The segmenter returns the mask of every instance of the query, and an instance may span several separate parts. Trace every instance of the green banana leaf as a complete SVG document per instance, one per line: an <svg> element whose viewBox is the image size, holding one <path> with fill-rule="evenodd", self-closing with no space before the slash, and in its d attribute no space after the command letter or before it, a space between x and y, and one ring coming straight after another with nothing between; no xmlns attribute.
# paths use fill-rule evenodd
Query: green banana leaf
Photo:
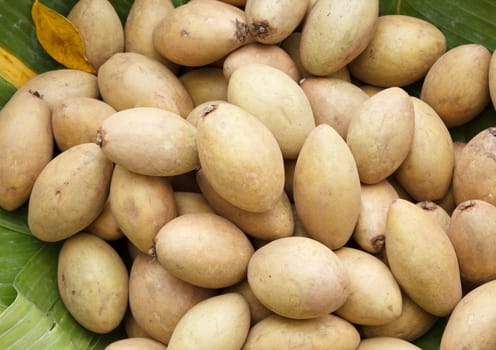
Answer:
<svg viewBox="0 0 496 350"><path fill-rule="evenodd" d="M122 327L107 335L99 335L87 331L74 320L63 305L58 293L56 281L56 265L60 244L40 242L30 234L26 218L26 207L13 212L0 211L0 349L103 349L112 341L126 336ZM448 49L469 42L480 43L492 51L496 48L496 3L488 0L465 1L461 0L440 0L436 1L418 0L380 0L380 14L404 14L423 18L439 27L445 34L448 40ZM0 46L6 48L37 73L62 67L44 52L37 40L30 12L33 0L0 1ZM482 129L495 124L496 112L490 104L481 115L468 124L450 130L454 140L467 141ZM422 349L439 349L439 343L447 319L442 317L427 334L415 342ZM77 0L43 0L41 2L62 14L66 15ZM6 103L16 88L0 77L0 107ZM133 0L110 0L124 23ZM418 96L421 82L407 88L410 93ZM175 7L184 4L188 0L173 0Z"/></svg>

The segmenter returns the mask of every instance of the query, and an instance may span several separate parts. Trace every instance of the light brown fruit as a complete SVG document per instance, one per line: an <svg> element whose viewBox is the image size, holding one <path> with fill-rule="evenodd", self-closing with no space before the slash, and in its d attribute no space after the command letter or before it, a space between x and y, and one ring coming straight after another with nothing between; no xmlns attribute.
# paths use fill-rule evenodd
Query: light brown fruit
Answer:
<svg viewBox="0 0 496 350"><path fill-rule="evenodd" d="M47 164L52 158L54 148L52 131L50 125L50 111L48 105L37 92L25 92L13 95L0 111L0 146L2 150L2 156L0 160L0 207L5 210L11 211L20 207L27 201L37 178Z"/></svg>
<svg viewBox="0 0 496 350"><path fill-rule="evenodd" d="M343 264L333 251L321 243L312 239L304 237L287 237L272 241L256 250L249 262L247 278L251 289L259 301L276 314L289 318L300 319L307 319L323 316L334 311L344 304L350 293L349 284L349 277ZM300 263L305 260L305 264Z"/></svg>
<svg viewBox="0 0 496 350"><path fill-rule="evenodd" d="M423 82L420 97L433 108L449 128L465 124L477 116L486 106L490 100L488 83L489 65L491 57L490 51L482 45L476 44L464 44L451 49L441 56L432 66L427 73Z"/></svg>
<svg viewBox="0 0 496 350"><path fill-rule="evenodd" d="M64 241L58 257L57 274L57 284L62 301L72 316L85 328L96 333L108 333L118 327L125 315L128 304L128 273L123 261L115 250L107 242L96 236L86 233L80 233Z"/></svg>

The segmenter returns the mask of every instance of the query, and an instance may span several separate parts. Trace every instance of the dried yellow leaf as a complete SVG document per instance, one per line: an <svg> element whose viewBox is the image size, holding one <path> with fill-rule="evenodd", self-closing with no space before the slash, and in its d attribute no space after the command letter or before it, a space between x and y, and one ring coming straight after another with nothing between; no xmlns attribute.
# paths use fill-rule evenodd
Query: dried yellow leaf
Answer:
<svg viewBox="0 0 496 350"><path fill-rule="evenodd" d="M36 76L37 74L15 56L4 48L0 46L0 77L1 77L8 82L18 88L22 85L27 81Z"/></svg>
<svg viewBox="0 0 496 350"><path fill-rule="evenodd" d="M62 64L67 68L76 69L95 74L95 70L88 61L85 55L84 43L78 30L67 18L36 0L33 4L31 13L35 25L37 38L41 45L48 54L58 62Z"/></svg>

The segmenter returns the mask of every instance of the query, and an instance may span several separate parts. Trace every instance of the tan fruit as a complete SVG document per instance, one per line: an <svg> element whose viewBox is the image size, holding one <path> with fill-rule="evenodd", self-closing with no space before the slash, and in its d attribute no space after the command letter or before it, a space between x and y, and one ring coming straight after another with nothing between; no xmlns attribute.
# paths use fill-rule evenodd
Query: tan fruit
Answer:
<svg viewBox="0 0 496 350"><path fill-rule="evenodd" d="M136 101L134 107L154 107L162 109L180 115L180 112L174 100L171 96L160 91L154 91L149 94L144 96L140 99Z"/></svg>
<svg viewBox="0 0 496 350"><path fill-rule="evenodd" d="M331 314L312 319L304 320L295 320L286 318L276 315L269 316L252 327L242 350L260 350L277 349L281 350L304 349L310 349L321 350L328 349L331 343L333 348L344 350L355 350L360 342L360 336L356 329L351 323Z"/></svg>
<svg viewBox="0 0 496 350"><path fill-rule="evenodd" d="M392 202L399 197L394 187L386 180L373 185L361 184L361 207L359 216L352 236L356 243L364 250L371 253L378 253L384 250L387 213Z"/></svg>
<svg viewBox="0 0 496 350"><path fill-rule="evenodd" d="M244 343L250 327L250 317L248 304L240 294L236 293L228 293L215 296L198 303L185 313L178 323L172 335L167 350L190 349L216 349L221 350L240 349Z"/></svg>
<svg viewBox="0 0 496 350"><path fill-rule="evenodd" d="M450 316L442 335L440 347L441 350L462 349L472 349L488 350L496 348L496 334L492 331L496 317L496 308L494 302L494 296L496 292L496 281L490 281L480 286L465 295L463 299L457 305Z"/></svg>
<svg viewBox="0 0 496 350"><path fill-rule="evenodd" d="M488 75L489 79L489 88L491 101L493 105L494 108L496 108L496 53L495 55L493 50L493 54L491 56L489 71Z"/></svg>
<svg viewBox="0 0 496 350"><path fill-rule="evenodd" d="M116 165L113 172L110 189L109 199L113 214L120 228L129 241L143 253L149 254L153 246L153 240L160 228L176 216L176 210L174 197L171 185L165 177L146 176L131 172L120 166Z"/></svg>
<svg viewBox="0 0 496 350"><path fill-rule="evenodd" d="M126 19L124 28L125 34L125 52L135 52L160 61L168 67L172 71L177 74L180 68L177 65L164 58L154 49L152 33L155 26L173 10L174 6L171 0L135 0L130 7L128 15Z"/></svg>
<svg viewBox="0 0 496 350"><path fill-rule="evenodd" d="M456 207L456 204L453 191L453 184L452 182L445 196L441 199L437 201L437 204L441 206L450 216ZM453 174L456 167L462 150L467 143L459 141L454 141L453 143L454 159Z"/></svg>
<svg viewBox="0 0 496 350"><path fill-rule="evenodd" d="M48 103L50 110L53 110L54 106L64 99L72 97L83 97L98 98L100 94L96 76L93 74L74 69L59 69L48 71L40 74L31 79L24 84L17 90L16 94L24 92L35 91Z"/></svg>
<svg viewBox="0 0 496 350"><path fill-rule="evenodd" d="M203 212L214 213L213 209L208 203L204 196L200 193L192 192L178 191L174 191L174 197L176 206L177 216L178 216L190 213L201 213Z"/></svg>
<svg viewBox="0 0 496 350"><path fill-rule="evenodd" d="M450 223L450 215L439 205L432 201L422 201L415 204L422 209L429 215L433 217L440 225L447 234Z"/></svg>
<svg viewBox="0 0 496 350"><path fill-rule="evenodd" d="M402 15L384 15L377 18L377 28L370 42L363 52L349 64L349 69L354 77L365 83L381 87L405 86L413 83L423 77L434 63L446 50L446 39L444 34L434 25L424 20L415 17Z"/></svg>
<svg viewBox="0 0 496 350"><path fill-rule="evenodd" d="M402 310L400 316L394 320L386 324L377 326L363 326L359 327L359 331L364 338L379 337L389 337L400 338L409 341L413 341L419 338L429 331L438 319L437 317L430 314L425 311L411 300L406 293L402 293Z"/></svg>
<svg viewBox="0 0 496 350"><path fill-rule="evenodd" d="M299 46L300 46L301 36L301 32L295 31L288 36L281 44L281 48L285 50L292 59L296 65L299 73L300 78L304 78L312 76L311 74L306 71L301 62ZM326 77L339 79L351 82L351 78L347 66L343 66L342 68L337 71L326 76Z"/></svg>
<svg viewBox="0 0 496 350"><path fill-rule="evenodd" d="M223 65L223 73L228 81L233 72L238 68L250 63L259 63L269 65L281 70L291 77L295 81L299 81L299 75L297 67L295 63L289 55L280 47L276 45L265 45L258 43L252 43L239 48L228 55L225 59Z"/></svg>
<svg viewBox="0 0 496 350"><path fill-rule="evenodd" d="M388 214L386 229L386 252L389 265L392 272L401 287L412 299L416 303L427 312L437 316L445 316L449 314L462 297L460 274L456 253L447 235L438 223L421 209L414 204L405 200L397 199L391 204Z"/></svg>
<svg viewBox="0 0 496 350"><path fill-rule="evenodd" d="M154 176L170 176L182 174L198 168L199 164L196 142L196 129L184 119L178 115L158 108L150 107L135 107L115 113L103 121L97 133L97 143L107 157L115 163L129 170L143 175Z"/></svg>
<svg viewBox="0 0 496 350"><path fill-rule="evenodd" d="M118 52L123 52L125 43L123 26L117 13L111 2L107 0L79 0L72 8L67 16L77 29L83 39L85 54L90 64L97 70L109 57Z"/></svg>
<svg viewBox="0 0 496 350"><path fill-rule="evenodd" d="M198 213L179 216L165 224L159 231L154 239L154 253L159 263L173 275L187 282L201 287L214 289L227 287L236 284L245 278L247 266L254 249L247 237L241 230L228 220L218 215L209 213Z"/></svg>
<svg viewBox="0 0 496 350"><path fill-rule="evenodd" d="M384 180L396 171L408 155L414 137L415 121L414 109L409 95L401 88L393 87L384 90L366 100L356 112L349 123L346 141L355 159L361 182L368 184L374 184Z"/></svg>
<svg viewBox="0 0 496 350"><path fill-rule="evenodd" d="M496 206L496 179L493 175L496 170L494 159L496 152L496 128L491 127L486 129L482 130L471 139L469 141L463 149L453 175L453 192L456 204L459 204L467 200L476 199L484 200Z"/></svg>
<svg viewBox="0 0 496 350"><path fill-rule="evenodd" d="M82 97L71 97L63 100L56 104L52 112L51 124L54 138L59 149L63 151L78 144L85 143L96 142L96 135L97 131L104 119L116 112L114 108L102 101L94 98Z"/></svg>
<svg viewBox="0 0 496 350"><path fill-rule="evenodd" d="M229 103L212 103L205 111L198 123L196 140L199 158L202 170L215 191L226 200L235 206L248 211L263 212L273 208L282 195L284 184L284 166L281 151L275 138L267 127L255 117L241 108Z"/></svg>
<svg viewBox="0 0 496 350"><path fill-rule="evenodd" d="M113 215L109 200L107 200L103 209L99 215L85 230L105 240L110 241L116 240L123 237L123 233L120 228L118 223Z"/></svg>
<svg viewBox="0 0 496 350"><path fill-rule="evenodd" d="M454 158L453 143L449 131L434 110L428 104L413 96L412 100L415 113L415 130L410 151L406 158L394 175L399 183L415 201L434 200L442 198L447 192L451 182L454 164Z"/></svg>
<svg viewBox="0 0 496 350"><path fill-rule="evenodd" d="M106 346L104 350L165 350L168 348L163 344L151 339L139 337L133 337L135 338L121 339L113 342Z"/></svg>
<svg viewBox="0 0 496 350"><path fill-rule="evenodd" d="M462 281L471 286L476 286L492 280L496 279L496 262L493 258L496 253L496 207L490 203L480 200L470 200L461 203L457 206L452 215L449 227L449 237L453 245L457 255Z"/></svg>
<svg viewBox="0 0 496 350"><path fill-rule="evenodd" d="M265 44L276 44L288 37L297 27L303 19L306 13L308 6L307 1L295 0L284 0L275 2L271 0L247 0L245 8L246 17L248 26L253 37L259 42Z"/></svg>
<svg viewBox="0 0 496 350"><path fill-rule="evenodd" d="M423 82L420 97L434 109L448 127L463 125L477 116L486 106L490 100L488 82L489 66L491 54L487 48L478 44L465 44L451 49L441 56L432 66L427 73Z"/></svg>
<svg viewBox="0 0 496 350"><path fill-rule="evenodd" d="M298 84L280 70L264 64L251 63L237 69L231 76L229 80L227 96L228 102L238 106L255 116L271 131L278 143L284 158L296 159L306 137L315 126L312 108L305 94Z"/></svg>
<svg viewBox="0 0 496 350"><path fill-rule="evenodd" d="M352 118L368 97L360 88L353 84L342 79L309 77L303 80L300 84L311 105L316 126L323 123L329 124L346 140L349 124Z"/></svg>
<svg viewBox="0 0 496 350"><path fill-rule="evenodd" d="M196 128L197 127L200 120L204 118L202 117L210 110L212 105L215 105L229 102L222 100L215 100L213 101L207 101L197 106L187 115L186 120Z"/></svg>
<svg viewBox="0 0 496 350"><path fill-rule="evenodd" d="M46 165L37 178L34 184L29 201L28 210L28 225L34 236L43 241L53 242L65 239L77 233L93 222L103 209L108 195L112 170L112 164L104 155L95 143L85 143L71 148L59 154Z"/></svg>
<svg viewBox="0 0 496 350"><path fill-rule="evenodd" d="M129 309L128 310L125 317L123 321L126 334L129 338L147 338L151 339L151 338L138 324Z"/></svg>
<svg viewBox="0 0 496 350"><path fill-rule="evenodd" d="M123 261L115 250L108 243L94 235L86 233L80 233L64 241L58 257L57 276L58 289L62 300L72 316L85 328L96 333L108 333L118 327L125 315L128 304L128 273Z"/></svg>
<svg viewBox="0 0 496 350"><path fill-rule="evenodd" d="M203 67L188 71L179 77L179 79L187 90L193 101L194 107L205 102L216 100L227 100L227 81L221 68Z"/></svg>
<svg viewBox="0 0 496 350"><path fill-rule="evenodd" d="M232 292L241 294L247 302L249 307L250 313L251 325L252 325L273 314L270 310L265 307L256 297L253 293L251 289L247 280L246 279L233 286L226 288L221 292L226 293Z"/></svg>
<svg viewBox="0 0 496 350"><path fill-rule="evenodd" d="M400 288L388 267L381 261L372 255L359 249L344 247L336 251L336 254L345 267L350 281L349 288L350 294L344 304L333 313L354 324L367 325L383 325L396 319L400 316L402 308L402 298Z"/></svg>
<svg viewBox="0 0 496 350"><path fill-rule="evenodd" d="M24 92L13 95L0 111L0 146L2 150L2 156L0 160L0 207L5 210L12 211L22 206L28 199L36 179L46 165L51 160L53 153L53 137L50 125L50 111L47 103L35 92Z"/></svg>
<svg viewBox="0 0 496 350"><path fill-rule="evenodd" d="M175 103L180 115L184 117L193 109L193 103L191 98L182 84L172 71L161 63L144 55L132 52L116 53L111 57L102 65L98 71L98 85L103 100L118 111L135 107L137 103L145 99L150 98L150 95L159 93L170 96Z"/></svg>
<svg viewBox="0 0 496 350"><path fill-rule="evenodd" d="M385 89L385 88L375 86L371 85L361 85L360 88L370 97Z"/></svg>
<svg viewBox="0 0 496 350"><path fill-rule="evenodd" d="M162 56L179 65L188 66L203 66L214 62L222 58L239 47L252 41L246 21L244 11L232 5L214 0L192 0L186 4L175 8L170 14L156 25L153 34L153 43L155 48Z"/></svg>
<svg viewBox="0 0 496 350"><path fill-rule="evenodd" d="M129 306L133 316L140 327L153 338L164 344L168 343L172 333L178 322L187 310L199 302L215 295L215 291L194 286L175 277L162 267L155 258L147 256L143 254L138 254L132 264L129 280Z"/></svg>
<svg viewBox="0 0 496 350"><path fill-rule="evenodd" d="M247 278L251 289L259 301L276 314L286 317L297 319L305 319L323 316L334 311L344 304L350 293L349 284L349 277L343 264L333 251L319 242L305 237L287 237L272 241L255 251L249 263ZM305 264L300 263L305 260Z"/></svg>
<svg viewBox="0 0 496 350"><path fill-rule="evenodd" d="M265 240L271 240L279 238L291 236L293 232L294 226L293 216L290 202L288 196L283 192L280 199L273 208L265 212L256 213L247 211L234 206L225 200L218 194L214 190L206 178L204 172L201 170L197 172L196 178L202 192L208 202L215 211L220 215L228 219L238 226L244 232L250 236Z"/></svg>
<svg viewBox="0 0 496 350"><path fill-rule="evenodd" d="M303 26L300 47L300 56L303 66L309 73L320 76L334 73L346 65L359 55L366 47L372 38L375 31L377 19L379 14L379 1L341 0L319 0L313 6L307 16Z"/></svg>
<svg viewBox="0 0 496 350"><path fill-rule="evenodd" d="M363 339L356 350L383 350L387 349L404 350L420 350L422 349L413 344L409 342L402 339L390 337L377 337L373 338Z"/></svg>
<svg viewBox="0 0 496 350"><path fill-rule="evenodd" d="M311 237L323 243L331 249L337 249L341 247L348 241L352 234L360 212L360 182L356 165L351 152L343 139L333 128L326 124L320 124L308 136L297 159L294 176L293 193L295 205L298 216L307 232Z"/></svg>

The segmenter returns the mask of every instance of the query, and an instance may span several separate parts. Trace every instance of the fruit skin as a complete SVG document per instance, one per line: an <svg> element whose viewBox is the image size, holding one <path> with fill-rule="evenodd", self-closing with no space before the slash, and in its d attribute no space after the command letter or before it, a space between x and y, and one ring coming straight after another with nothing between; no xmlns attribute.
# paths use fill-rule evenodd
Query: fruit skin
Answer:
<svg viewBox="0 0 496 350"><path fill-rule="evenodd" d="M50 111L59 103L63 100L70 97L88 97L97 99L100 95L97 78L94 74L89 73L75 69L57 69L44 72L29 80L18 89L15 94L32 91L36 91L48 104Z"/></svg>
<svg viewBox="0 0 496 350"><path fill-rule="evenodd" d="M154 107L135 107L115 113L103 121L96 135L96 140L105 156L115 163L131 171L142 175L155 176L171 176L183 174L198 168L199 164L196 142L196 128L177 114Z"/></svg>
<svg viewBox="0 0 496 350"><path fill-rule="evenodd" d="M474 199L466 201L459 204L452 213L449 227L448 234L457 254L462 281L471 288L496 279L496 263L493 258L496 254L496 207L486 201Z"/></svg>
<svg viewBox="0 0 496 350"><path fill-rule="evenodd" d="M185 214L175 218L165 224L154 237L154 254L161 265L176 277L199 287L215 289L231 286L243 280L246 276L246 271L250 258L255 250L244 233L236 226L228 220L216 214L208 213L197 213L195 214Z"/></svg>
<svg viewBox="0 0 496 350"><path fill-rule="evenodd" d="M413 139L409 153L403 162L394 174L394 177L415 201L436 200L443 198L449 190L453 174L454 162L454 155L453 142L448 129L433 109L425 102L415 97L411 97L413 104L415 118Z"/></svg>
<svg viewBox="0 0 496 350"><path fill-rule="evenodd" d="M227 92L227 101L240 107L259 119L272 133L277 140L284 159L296 159L307 136L315 126L314 118L311 105L301 87L286 74L279 70L268 65L256 63L248 63L234 71L229 80Z"/></svg>
<svg viewBox="0 0 496 350"><path fill-rule="evenodd" d="M269 316L259 322L252 327L242 350L260 350L279 349L283 350L300 349L310 349L321 350L328 349L330 344L336 349L347 350L355 350L360 342L360 337L355 327L351 323L336 316L332 314L306 320L295 320L276 315Z"/></svg>
<svg viewBox="0 0 496 350"><path fill-rule="evenodd" d="M182 316L193 306L201 301L217 294L215 290L206 289L194 286L175 277L162 267L159 263L156 258L139 253L135 258L132 264L129 279L129 308L137 323L148 335L164 344L168 343L174 329Z"/></svg>
<svg viewBox="0 0 496 350"><path fill-rule="evenodd" d="M360 212L360 182L356 165L352 153L340 135L330 126L326 124L321 124L314 128L306 139L296 162L293 184L293 195L297 214L309 236L323 243L331 249L337 249L346 244L351 236Z"/></svg>
<svg viewBox="0 0 496 350"><path fill-rule="evenodd" d="M422 78L434 63L446 50L446 37L436 26L424 20L414 17L402 15L383 15L377 19L377 28L370 42L363 52L348 65L352 75L361 81L374 86L383 87L404 86L409 85Z"/></svg>
<svg viewBox="0 0 496 350"><path fill-rule="evenodd" d="M0 160L0 207L9 211L15 210L24 204L28 199L37 177L52 157L54 146L53 137L50 122L50 111L48 105L37 92L21 92L13 96L0 111L0 146L2 150L2 156Z"/></svg>
<svg viewBox="0 0 496 350"><path fill-rule="evenodd" d="M96 236L82 232L66 240L63 244L58 257L57 278L58 287L62 301L74 318L85 328L96 333L109 333L117 327L125 316L128 304L128 273L123 261L115 250L108 243Z"/></svg>
<svg viewBox="0 0 496 350"><path fill-rule="evenodd" d="M96 142L96 133L103 120L116 112L114 108L102 101L97 99L85 97L71 97L63 100L56 104L52 112L51 124L54 138L59 150L63 151L78 144L92 142Z"/></svg>
<svg viewBox="0 0 496 350"><path fill-rule="evenodd" d="M391 204L388 214L386 226L386 254L390 269L401 287L412 299L417 304L426 311L436 316L445 316L449 314L460 300L462 296L462 290L459 267L455 250L448 237L440 225L419 207L412 203L402 199L397 199Z"/></svg>
<svg viewBox="0 0 496 350"><path fill-rule="evenodd" d="M489 89L491 101L493 105L494 108L496 108L496 55L493 50L491 57L488 76L489 76Z"/></svg>
<svg viewBox="0 0 496 350"><path fill-rule="evenodd" d="M349 288L350 294L344 304L333 313L356 325L382 325L395 320L400 316L402 308L402 298L400 288L390 270L384 263L374 256L368 253L358 249L347 247L343 247L335 252L338 257L343 263L348 274L350 282Z"/></svg>
<svg viewBox="0 0 496 350"><path fill-rule="evenodd" d="M172 187L166 177L140 175L129 171L119 165L115 165L110 186L109 200L112 212L121 230L129 241L142 252L146 254L151 254L150 250L153 248L153 240L160 228L176 216L176 209Z"/></svg>
<svg viewBox="0 0 496 350"><path fill-rule="evenodd" d="M179 65L186 66L202 66L211 64L243 45L254 41L250 35L244 11L232 5L213 0L192 0L186 4L175 8L171 13L158 23L153 31L153 43L156 50L167 59Z"/></svg>
<svg viewBox="0 0 496 350"><path fill-rule="evenodd" d="M453 174L453 194L457 205L467 200L478 199L486 201L496 206L496 180L493 175L496 170L494 159L496 152L496 127L491 127L481 131L471 138L462 150Z"/></svg>
<svg viewBox="0 0 496 350"><path fill-rule="evenodd" d="M35 181L28 205L28 225L34 236L41 240L49 242L56 242L67 238L82 230L94 221L103 209L108 196L112 171L112 164L95 143L85 143L73 147L61 153L50 161L41 172Z"/></svg>
<svg viewBox="0 0 496 350"><path fill-rule="evenodd" d="M71 9L67 17L74 25L78 30L83 40L85 52L89 63L97 70L109 57L118 52L124 52L124 30L119 17L112 4L107 0L79 0Z"/></svg>
<svg viewBox="0 0 496 350"><path fill-rule="evenodd" d="M374 338L363 339L360 343L356 350L383 350L387 349L404 350L420 350L422 349L413 344L409 342L402 339L390 337L376 337Z"/></svg>
<svg viewBox="0 0 496 350"><path fill-rule="evenodd" d="M248 304L240 294L236 293L227 293L209 298L197 304L187 311L179 321L174 331L168 344L168 350L193 349L203 350L212 349L225 350L240 349L244 343L250 327L250 316Z"/></svg>
<svg viewBox="0 0 496 350"><path fill-rule="evenodd" d="M233 72L238 68L250 63L256 63L267 64L284 72L297 82L299 79L299 74L298 69L295 63L288 53L280 47L276 45L266 45L259 43L253 43L243 46L230 53L224 60L222 69L225 77L228 81Z"/></svg>
<svg viewBox="0 0 496 350"><path fill-rule="evenodd" d="M334 311L344 304L350 293L349 284L349 277L343 264L333 251L321 243L310 238L293 236L273 240L255 251L248 265L247 279L251 289L259 301L276 314L293 319L308 319L326 315ZM305 260L305 264L300 263Z"/></svg>
<svg viewBox="0 0 496 350"><path fill-rule="evenodd" d="M107 345L104 350L166 350L167 348L166 346L152 339L139 337L129 337L131 338L121 339L113 342Z"/></svg>
<svg viewBox="0 0 496 350"><path fill-rule="evenodd" d="M488 76L491 57L490 51L482 45L476 44L464 44L451 49L445 53L434 63L425 76L420 94L420 98L431 106L438 114L446 125L450 128L462 125L479 115L490 101Z"/></svg>
<svg viewBox="0 0 496 350"><path fill-rule="evenodd" d="M496 309L494 301L494 296L496 292L496 280L485 283L467 293L457 305L449 317L448 321L441 337L440 350L465 349L472 349L489 350L496 348L496 336L493 330L494 324L496 320Z"/></svg>
<svg viewBox="0 0 496 350"><path fill-rule="evenodd" d="M206 178L201 168L196 174L197 183L206 199L213 209L220 215L228 219L238 226L242 231L250 236L266 240L271 240L292 235L294 228L294 220L290 200L284 191L280 199L276 204L273 209L265 212L257 213L246 211L234 206L226 201L215 192Z"/></svg>
<svg viewBox="0 0 496 350"><path fill-rule="evenodd" d="M160 61L176 74L179 72L179 67L175 64L162 57L155 49L153 45L153 30L157 24L173 10L174 6L171 0L134 0L131 6L124 26L125 36L125 52L136 52Z"/></svg>
<svg viewBox="0 0 496 350"><path fill-rule="evenodd" d="M293 32L303 19L306 13L308 6L307 1L295 0L284 0L275 2L271 0L246 0L245 12L248 26L253 37L259 42L265 44L276 44L288 37Z"/></svg>
<svg viewBox="0 0 496 350"><path fill-rule="evenodd" d="M376 24L379 14L379 0L368 1L354 0L318 0L307 15L302 30L302 35L300 45L300 56L303 67L311 74L320 76L332 74L345 66L360 54L366 47L372 38L376 28Z"/></svg>
<svg viewBox="0 0 496 350"><path fill-rule="evenodd" d="M197 134L196 141L201 168L212 187L218 194L233 205L245 210L255 212L263 212L272 209L280 199L284 186L284 166L282 154L276 139L267 127L254 116L237 106L229 103L213 103L205 107L204 112L197 125Z"/></svg>
<svg viewBox="0 0 496 350"><path fill-rule="evenodd" d="M398 318L386 324L377 326L360 326L359 331L363 338L382 337L391 337L400 338L409 341L414 341L429 331L438 319L439 318L428 313L412 301L411 299L406 293L402 292L402 301L403 301L401 314Z"/></svg>
<svg viewBox="0 0 496 350"><path fill-rule="evenodd" d="M102 99L118 111L135 107L140 103L152 99L154 95L164 95L169 97L175 103L177 110L181 116L185 118L193 108L193 101L184 86L173 72L163 64L145 55L133 52L125 52L112 55L98 70L97 79L98 86Z"/></svg>
<svg viewBox="0 0 496 350"><path fill-rule="evenodd" d="M356 162L361 182L368 184L373 184L381 182L394 173L398 169L409 153L414 137L415 121L414 108L410 97L402 88L392 87L384 90L367 99L357 110L349 123L346 140Z"/></svg>

